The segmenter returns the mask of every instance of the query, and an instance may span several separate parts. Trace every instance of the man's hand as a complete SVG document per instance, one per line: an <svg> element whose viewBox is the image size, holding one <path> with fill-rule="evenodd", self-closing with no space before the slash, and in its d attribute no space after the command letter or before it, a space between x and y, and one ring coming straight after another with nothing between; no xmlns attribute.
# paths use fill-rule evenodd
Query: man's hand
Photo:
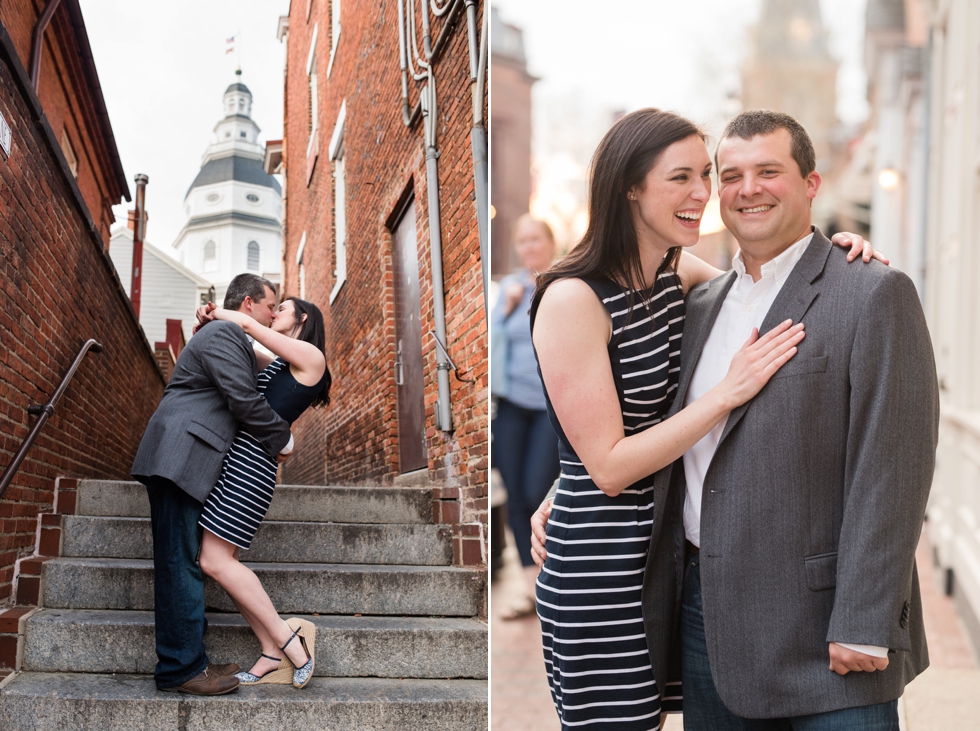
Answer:
<svg viewBox="0 0 980 731"><path fill-rule="evenodd" d="M287 460L293 455L295 450L293 450L286 454L279 453L275 456L278 463L283 463Z"/></svg>
<svg viewBox="0 0 980 731"><path fill-rule="evenodd" d="M192 330L192 334L196 334L204 324L213 320L215 318L210 314L218 307L210 301L205 304L198 307L195 313L197 323Z"/></svg>
<svg viewBox="0 0 980 731"><path fill-rule="evenodd" d="M832 641L829 645L830 664L829 669L841 675L845 675L849 672L872 672L876 670L885 670L889 663L888 657L880 658L843 647Z"/></svg>
<svg viewBox="0 0 980 731"><path fill-rule="evenodd" d="M539 568L543 567L547 556L545 548L546 540L546 527L550 514L553 500L545 500L531 518L531 526L532 530L531 543L531 551L533 560Z"/></svg>

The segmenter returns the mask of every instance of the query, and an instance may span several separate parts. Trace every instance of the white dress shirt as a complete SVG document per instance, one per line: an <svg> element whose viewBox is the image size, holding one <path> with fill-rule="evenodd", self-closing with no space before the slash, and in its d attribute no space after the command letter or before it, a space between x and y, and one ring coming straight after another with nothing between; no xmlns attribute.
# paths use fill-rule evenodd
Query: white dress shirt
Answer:
<svg viewBox="0 0 980 731"><path fill-rule="evenodd" d="M727 374L732 358L748 339L753 329L761 326L772 304L790 273L804 253L812 238L811 233L762 266L760 279L756 282L746 271L740 250L731 262L738 276L728 293L706 341L686 395L685 407L715 387ZM696 546L700 545L701 504L704 478L718 445L727 420L727 415L704 437L687 452L683 458L687 486L683 515L686 539ZM846 648L882 658L887 656L887 649L874 646L837 643Z"/></svg>

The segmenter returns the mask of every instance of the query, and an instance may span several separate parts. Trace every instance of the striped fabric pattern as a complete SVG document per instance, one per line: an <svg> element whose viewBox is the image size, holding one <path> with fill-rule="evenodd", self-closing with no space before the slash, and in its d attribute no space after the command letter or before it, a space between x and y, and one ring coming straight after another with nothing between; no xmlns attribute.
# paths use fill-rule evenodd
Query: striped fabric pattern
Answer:
<svg viewBox="0 0 980 731"><path fill-rule="evenodd" d="M233 444L223 461L220 477L205 503L202 516L199 522L201 526L221 538L244 550L248 550L251 542L270 505L274 491L278 467L277 461L266 453L256 439L244 431L239 431L235 437ZM288 364L277 358L257 376L258 392L265 394L273 378L285 367L288 375Z"/></svg>
<svg viewBox="0 0 980 731"><path fill-rule="evenodd" d="M667 686L667 698L661 698L652 671L642 618L641 601L643 577L654 517L652 474L612 498L598 489L566 439L549 401L549 412L560 438L561 478L547 529L548 558L537 582L537 606L542 628L544 657L552 694L564 730L654 731L660 728L660 713L679 705L680 691ZM613 325L609 354L627 436L659 423L671 406L677 386L684 315L683 291L675 274L667 271L630 306L629 291L610 281L586 280L611 314Z"/></svg>

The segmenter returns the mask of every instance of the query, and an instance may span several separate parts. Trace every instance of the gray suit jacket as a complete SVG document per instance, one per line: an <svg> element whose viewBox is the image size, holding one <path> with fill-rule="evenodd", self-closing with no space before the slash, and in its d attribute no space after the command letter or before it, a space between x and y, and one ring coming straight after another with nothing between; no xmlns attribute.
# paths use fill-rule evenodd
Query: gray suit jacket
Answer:
<svg viewBox="0 0 980 731"><path fill-rule="evenodd" d="M239 429L245 430L257 439L268 454L273 457L289 442L290 425L276 414L257 390L256 360L253 349L241 328L229 322L213 321L199 331L181 352L159 406L147 425L131 471L132 475L142 481L153 476L166 478L203 504L218 479L223 459Z"/></svg>
<svg viewBox="0 0 980 731"><path fill-rule="evenodd" d="M933 474L938 434L938 388L930 339L916 290L906 275L879 264L846 264L845 254L818 231L776 298L760 330L764 333L785 319L806 322L806 336L794 358L777 373L755 399L731 413L705 479L702 503L700 559L705 630L712 674L721 699L732 712L750 718L789 717L890 701L900 696L906 684L928 666L914 556ZM655 670L664 673L672 661L682 572L684 469L681 460L657 474L655 492L667 505L662 527L654 533L644 586L644 616ZM679 387L672 411L682 408L695 366L735 274L731 271L689 293ZM887 671L840 676L829 670L828 643L832 641L890 647Z"/></svg>

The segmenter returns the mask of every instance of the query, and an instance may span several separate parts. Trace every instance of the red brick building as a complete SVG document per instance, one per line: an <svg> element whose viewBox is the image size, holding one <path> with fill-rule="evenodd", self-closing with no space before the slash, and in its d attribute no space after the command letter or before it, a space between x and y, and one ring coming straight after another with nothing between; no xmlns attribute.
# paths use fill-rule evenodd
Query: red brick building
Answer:
<svg viewBox="0 0 980 731"><path fill-rule="evenodd" d="M486 45L482 1L450 0L437 18L423 2L413 16L412 3L356 3L349 0L295 0L279 28L287 43L283 164L285 172L283 294L303 297L319 304L326 317L329 361L334 380L330 407L306 415L294 426L297 455L283 466L284 483L431 484L437 487L436 521L454 525L456 565L485 566L486 546L488 453L487 332L478 227L476 175L471 130L486 119ZM445 307L445 353L439 345L441 298ZM433 77L437 94L420 102ZM423 78L401 74L401 60ZM476 52L471 78L471 41Z"/></svg>
<svg viewBox="0 0 980 731"><path fill-rule="evenodd" d="M0 9L0 141L9 142L0 152L0 283L5 304L0 309L0 468L6 469L38 417L28 415L27 407L49 401L86 339L95 338L105 350L87 355L0 503L0 608L31 596L11 596L18 561L34 553L39 514L54 510L56 479L87 477L126 479L140 436L162 393L165 384L106 249L112 216L111 206L130 195L119 162L77 0L62 0L42 38L37 91L31 79L32 40L44 3L27 0L3 0ZM59 502L64 509L72 499L70 479L61 479ZM36 598L36 577L19 587Z"/></svg>
<svg viewBox="0 0 980 731"><path fill-rule="evenodd" d="M78 0L51 2L36 0L3 0L0 4L0 19L21 64L28 73L47 122L51 129L103 242L108 246L110 237L109 230L115 219L111 208L123 198L130 201L130 194L106 108ZM48 16L44 11L54 8Z"/></svg>
<svg viewBox="0 0 980 731"><path fill-rule="evenodd" d="M513 229L520 216L528 212L532 190L531 161L531 90L535 79L527 70L522 29L505 23L494 9L492 13L492 41L490 57L494 103L491 113L492 143L492 191L491 200L496 212L492 222L492 264L495 279L511 273L519 264L512 242Z"/></svg>

